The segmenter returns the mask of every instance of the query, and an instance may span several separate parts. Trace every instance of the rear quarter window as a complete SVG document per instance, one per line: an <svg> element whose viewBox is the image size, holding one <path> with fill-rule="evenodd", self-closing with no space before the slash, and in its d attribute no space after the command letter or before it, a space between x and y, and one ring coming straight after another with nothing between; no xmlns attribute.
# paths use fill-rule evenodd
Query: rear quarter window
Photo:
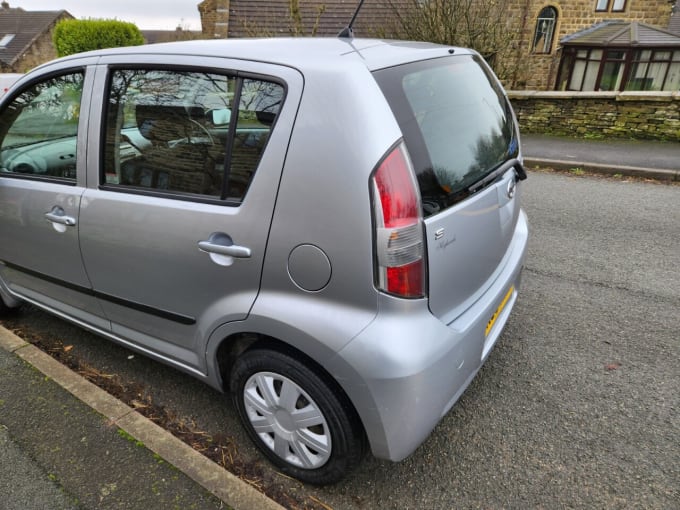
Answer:
<svg viewBox="0 0 680 510"><path fill-rule="evenodd" d="M518 155L519 149L511 108L497 81L480 57L471 55L459 55L407 64L377 71L374 75L390 105L404 136L416 173L421 193L425 216L433 214L458 202L470 194L470 187L483 179L506 161Z"/></svg>

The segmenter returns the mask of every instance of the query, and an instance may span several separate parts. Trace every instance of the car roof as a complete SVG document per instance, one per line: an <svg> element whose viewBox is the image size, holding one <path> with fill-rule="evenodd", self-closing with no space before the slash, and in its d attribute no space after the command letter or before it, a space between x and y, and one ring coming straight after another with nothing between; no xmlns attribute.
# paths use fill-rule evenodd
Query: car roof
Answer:
<svg viewBox="0 0 680 510"><path fill-rule="evenodd" d="M195 40L105 49L65 57L62 61L88 56L161 55L187 55L221 57L265 62L289 66L302 70L326 66L334 62L339 64L343 61L360 60L370 71L403 63L440 57L455 53L464 53L471 54L471 50L422 42L371 39L320 38L270 38Z"/></svg>

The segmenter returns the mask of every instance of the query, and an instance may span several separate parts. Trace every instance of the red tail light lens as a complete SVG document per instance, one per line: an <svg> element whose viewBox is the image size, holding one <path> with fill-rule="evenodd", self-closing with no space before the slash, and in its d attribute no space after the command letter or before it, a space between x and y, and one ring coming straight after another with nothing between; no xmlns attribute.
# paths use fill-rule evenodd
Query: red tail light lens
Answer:
<svg viewBox="0 0 680 510"><path fill-rule="evenodd" d="M413 171L404 145L400 143L383 161L372 177L375 221L376 227L377 284L379 289L398 296L413 298L423 297L425 293L425 271L423 241L423 230L420 197Z"/></svg>
<svg viewBox="0 0 680 510"><path fill-rule="evenodd" d="M424 284L423 280L424 274L423 260L422 259L403 266L387 268L387 287L385 290L390 293L403 297L410 297L415 298L424 296Z"/></svg>

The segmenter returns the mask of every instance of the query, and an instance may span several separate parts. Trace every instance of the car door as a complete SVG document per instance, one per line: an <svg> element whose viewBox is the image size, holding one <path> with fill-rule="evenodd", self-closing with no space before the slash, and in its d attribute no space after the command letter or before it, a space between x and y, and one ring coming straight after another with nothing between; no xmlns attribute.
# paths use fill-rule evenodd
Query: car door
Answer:
<svg viewBox="0 0 680 510"><path fill-rule="evenodd" d="M16 296L106 329L108 325L101 308L91 294L91 286L83 265L78 242L79 211L85 184L86 124L80 113L91 79L86 79L84 68L48 72L47 78L35 80L4 101L0 121L0 252L0 277L6 289Z"/></svg>
<svg viewBox="0 0 680 510"><path fill-rule="evenodd" d="M205 373L205 343L210 332L224 322L245 319L257 295L271 216L301 85L300 75L292 70L252 64L250 72L242 62L240 72L218 70L231 63L222 59L205 59L202 66L195 58L173 57L170 65L156 59L155 65L102 65L98 73L96 89L108 91L102 98L102 144L96 176L100 186L84 192L80 227L83 258L95 292L112 324L112 332L120 340L190 372Z"/></svg>

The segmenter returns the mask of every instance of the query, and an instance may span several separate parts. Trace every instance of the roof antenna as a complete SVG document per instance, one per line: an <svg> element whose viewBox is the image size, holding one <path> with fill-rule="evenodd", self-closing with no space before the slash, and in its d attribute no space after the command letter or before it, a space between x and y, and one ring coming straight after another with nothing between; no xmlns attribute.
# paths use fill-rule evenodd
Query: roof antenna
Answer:
<svg viewBox="0 0 680 510"><path fill-rule="evenodd" d="M353 29L353 25L357 17L360 10L363 5L365 0L360 0L358 5L348 25L344 28L342 30L338 35L339 38L343 38L352 39L354 36Z"/></svg>

